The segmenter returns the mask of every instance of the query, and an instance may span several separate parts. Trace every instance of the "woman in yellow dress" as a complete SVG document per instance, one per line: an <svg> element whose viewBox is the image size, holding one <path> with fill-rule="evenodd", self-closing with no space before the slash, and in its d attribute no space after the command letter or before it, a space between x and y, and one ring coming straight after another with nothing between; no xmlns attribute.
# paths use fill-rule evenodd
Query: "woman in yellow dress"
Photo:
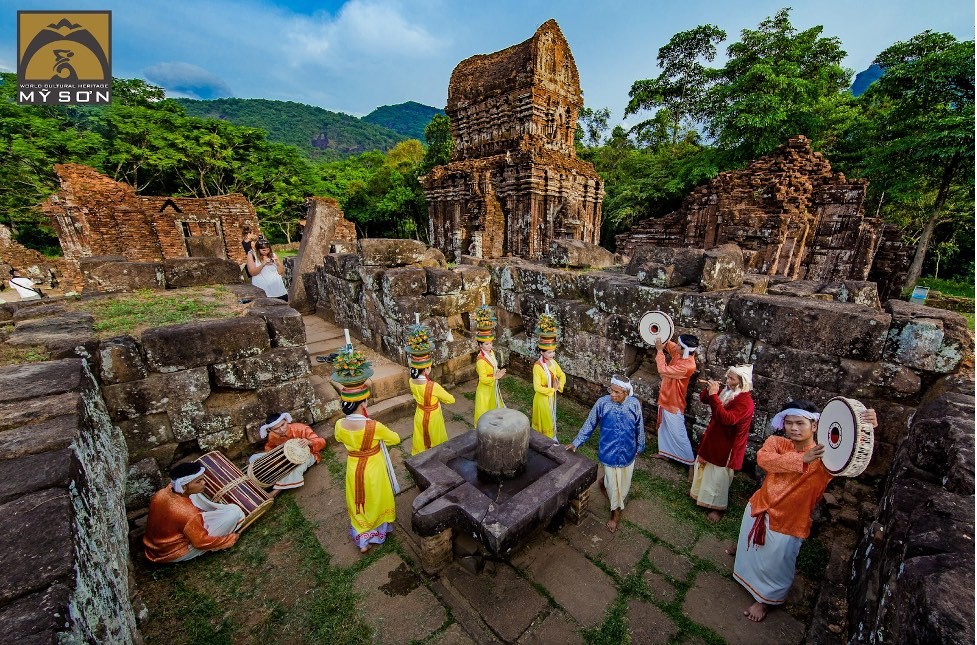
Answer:
<svg viewBox="0 0 977 645"><path fill-rule="evenodd" d="M475 393L474 422L476 426L481 415L493 409L506 407L502 399L498 381L507 374L505 369L499 369L497 359L493 349L494 333L489 329L487 334L479 330L475 333L480 349L476 362L476 370L478 377L478 382Z"/></svg>
<svg viewBox="0 0 977 645"><path fill-rule="evenodd" d="M539 345L541 352L540 358L533 366L533 380L535 393L532 412L532 428L559 443L556 434L556 392L562 392L566 382L566 375L555 360L555 338L551 344L545 343L546 349L544 349L544 342L541 338Z"/></svg>
<svg viewBox="0 0 977 645"><path fill-rule="evenodd" d="M362 553L366 553L373 544L382 544L393 529L395 514L394 492L392 487L388 460L382 444L392 446L400 443L400 437L384 425L365 416L365 403L371 393L367 385L348 385L341 390L342 409L346 417L336 422L334 435L336 440L344 445L348 452L345 483L346 501L350 522L350 536Z"/></svg>
<svg viewBox="0 0 977 645"><path fill-rule="evenodd" d="M412 366L411 371L410 390L417 404L414 420L414 429L412 439L412 456L447 441L447 434L441 404L454 404L456 399L440 385L430 379L430 362L426 367L419 369Z"/></svg>

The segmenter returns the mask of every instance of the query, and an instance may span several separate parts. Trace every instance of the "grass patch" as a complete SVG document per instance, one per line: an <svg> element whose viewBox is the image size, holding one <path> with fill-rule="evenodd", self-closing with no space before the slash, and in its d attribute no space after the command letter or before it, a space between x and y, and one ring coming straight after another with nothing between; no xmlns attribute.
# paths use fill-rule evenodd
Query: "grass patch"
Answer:
<svg viewBox="0 0 977 645"><path fill-rule="evenodd" d="M959 281L941 279L929 277L923 277L918 280L917 285L929 287L932 291L938 291L946 295L974 299L975 297L975 285ZM910 289L907 293L912 291Z"/></svg>
<svg viewBox="0 0 977 645"><path fill-rule="evenodd" d="M302 514L291 494L278 496L271 510L244 533L233 549L204 555L190 562L159 567L137 569L138 588L149 609L150 619L141 628L146 644L216 644L247 642L276 643L370 643L371 631L357 613L357 596L352 590L354 573L395 548L386 544L350 569L334 568L314 535L314 527Z"/></svg>
<svg viewBox="0 0 977 645"><path fill-rule="evenodd" d="M183 290L179 294L169 295L157 291L143 290L122 296L81 301L72 305L72 309L90 312L95 317L95 330L101 339L117 335L137 333L149 328L186 323L194 320L228 318L240 315L246 307L240 304L237 299L226 287L218 286Z"/></svg>
<svg viewBox="0 0 977 645"><path fill-rule="evenodd" d="M51 354L45 348L38 346L21 347L9 345L5 343L0 343L0 366L13 365L46 361L51 358Z"/></svg>

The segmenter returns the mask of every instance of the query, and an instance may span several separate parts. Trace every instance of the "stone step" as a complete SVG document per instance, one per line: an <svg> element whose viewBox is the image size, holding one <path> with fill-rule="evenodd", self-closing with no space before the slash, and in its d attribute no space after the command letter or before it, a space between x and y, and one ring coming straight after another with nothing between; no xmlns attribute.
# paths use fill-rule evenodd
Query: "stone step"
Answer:
<svg viewBox="0 0 977 645"><path fill-rule="evenodd" d="M371 418L386 424L406 416L414 412L415 404L415 400L411 394L403 394L374 403L372 401L368 405L368 413Z"/></svg>
<svg viewBox="0 0 977 645"><path fill-rule="evenodd" d="M310 356L323 355L337 351L345 345L344 338L341 333L338 337L324 339L312 342L308 342L306 346Z"/></svg>
<svg viewBox="0 0 977 645"><path fill-rule="evenodd" d="M309 327L307 324L306 329L306 338L307 344L310 343L325 341L331 341L335 339L344 339L343 330L336 328L327 328Z"/></svg>

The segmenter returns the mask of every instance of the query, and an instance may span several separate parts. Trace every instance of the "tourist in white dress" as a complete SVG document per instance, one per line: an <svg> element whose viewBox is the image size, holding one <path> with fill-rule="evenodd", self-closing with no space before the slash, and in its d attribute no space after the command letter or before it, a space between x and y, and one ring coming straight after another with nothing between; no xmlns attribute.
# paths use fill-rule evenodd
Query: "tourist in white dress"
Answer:
<svg viewBox="0 0 977 645"><path fill-rule="evenodd" d="M285 269L265 239L259 239L254 245L253 250L247 254L247 270L253 285L262 289L267 297L287 300L287 291L282 278Z"/></svg>

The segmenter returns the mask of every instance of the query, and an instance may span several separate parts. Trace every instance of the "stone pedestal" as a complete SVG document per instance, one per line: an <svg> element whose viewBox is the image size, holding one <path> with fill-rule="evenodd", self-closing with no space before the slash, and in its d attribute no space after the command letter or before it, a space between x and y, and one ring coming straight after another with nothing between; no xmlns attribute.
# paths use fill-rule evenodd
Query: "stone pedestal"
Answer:
<svg viewBox="0 0 977 645"><path fill-rule="evenodd" d="M452 540L453 529L449 528L430 537L421 537L420 554L421 565L425 572L429 574L435 573L451 562L453 545Z"/></svg>
<svg viewBox="0 0 977 645"><path fill-rule="evenodd" d="M508 479L516 476L525 470L528 457L530 422L525 414L510 408L499 408L485 413L479 419L476 431L477 442L476 453L477 468L480 475L493 479Z"/></svg>

